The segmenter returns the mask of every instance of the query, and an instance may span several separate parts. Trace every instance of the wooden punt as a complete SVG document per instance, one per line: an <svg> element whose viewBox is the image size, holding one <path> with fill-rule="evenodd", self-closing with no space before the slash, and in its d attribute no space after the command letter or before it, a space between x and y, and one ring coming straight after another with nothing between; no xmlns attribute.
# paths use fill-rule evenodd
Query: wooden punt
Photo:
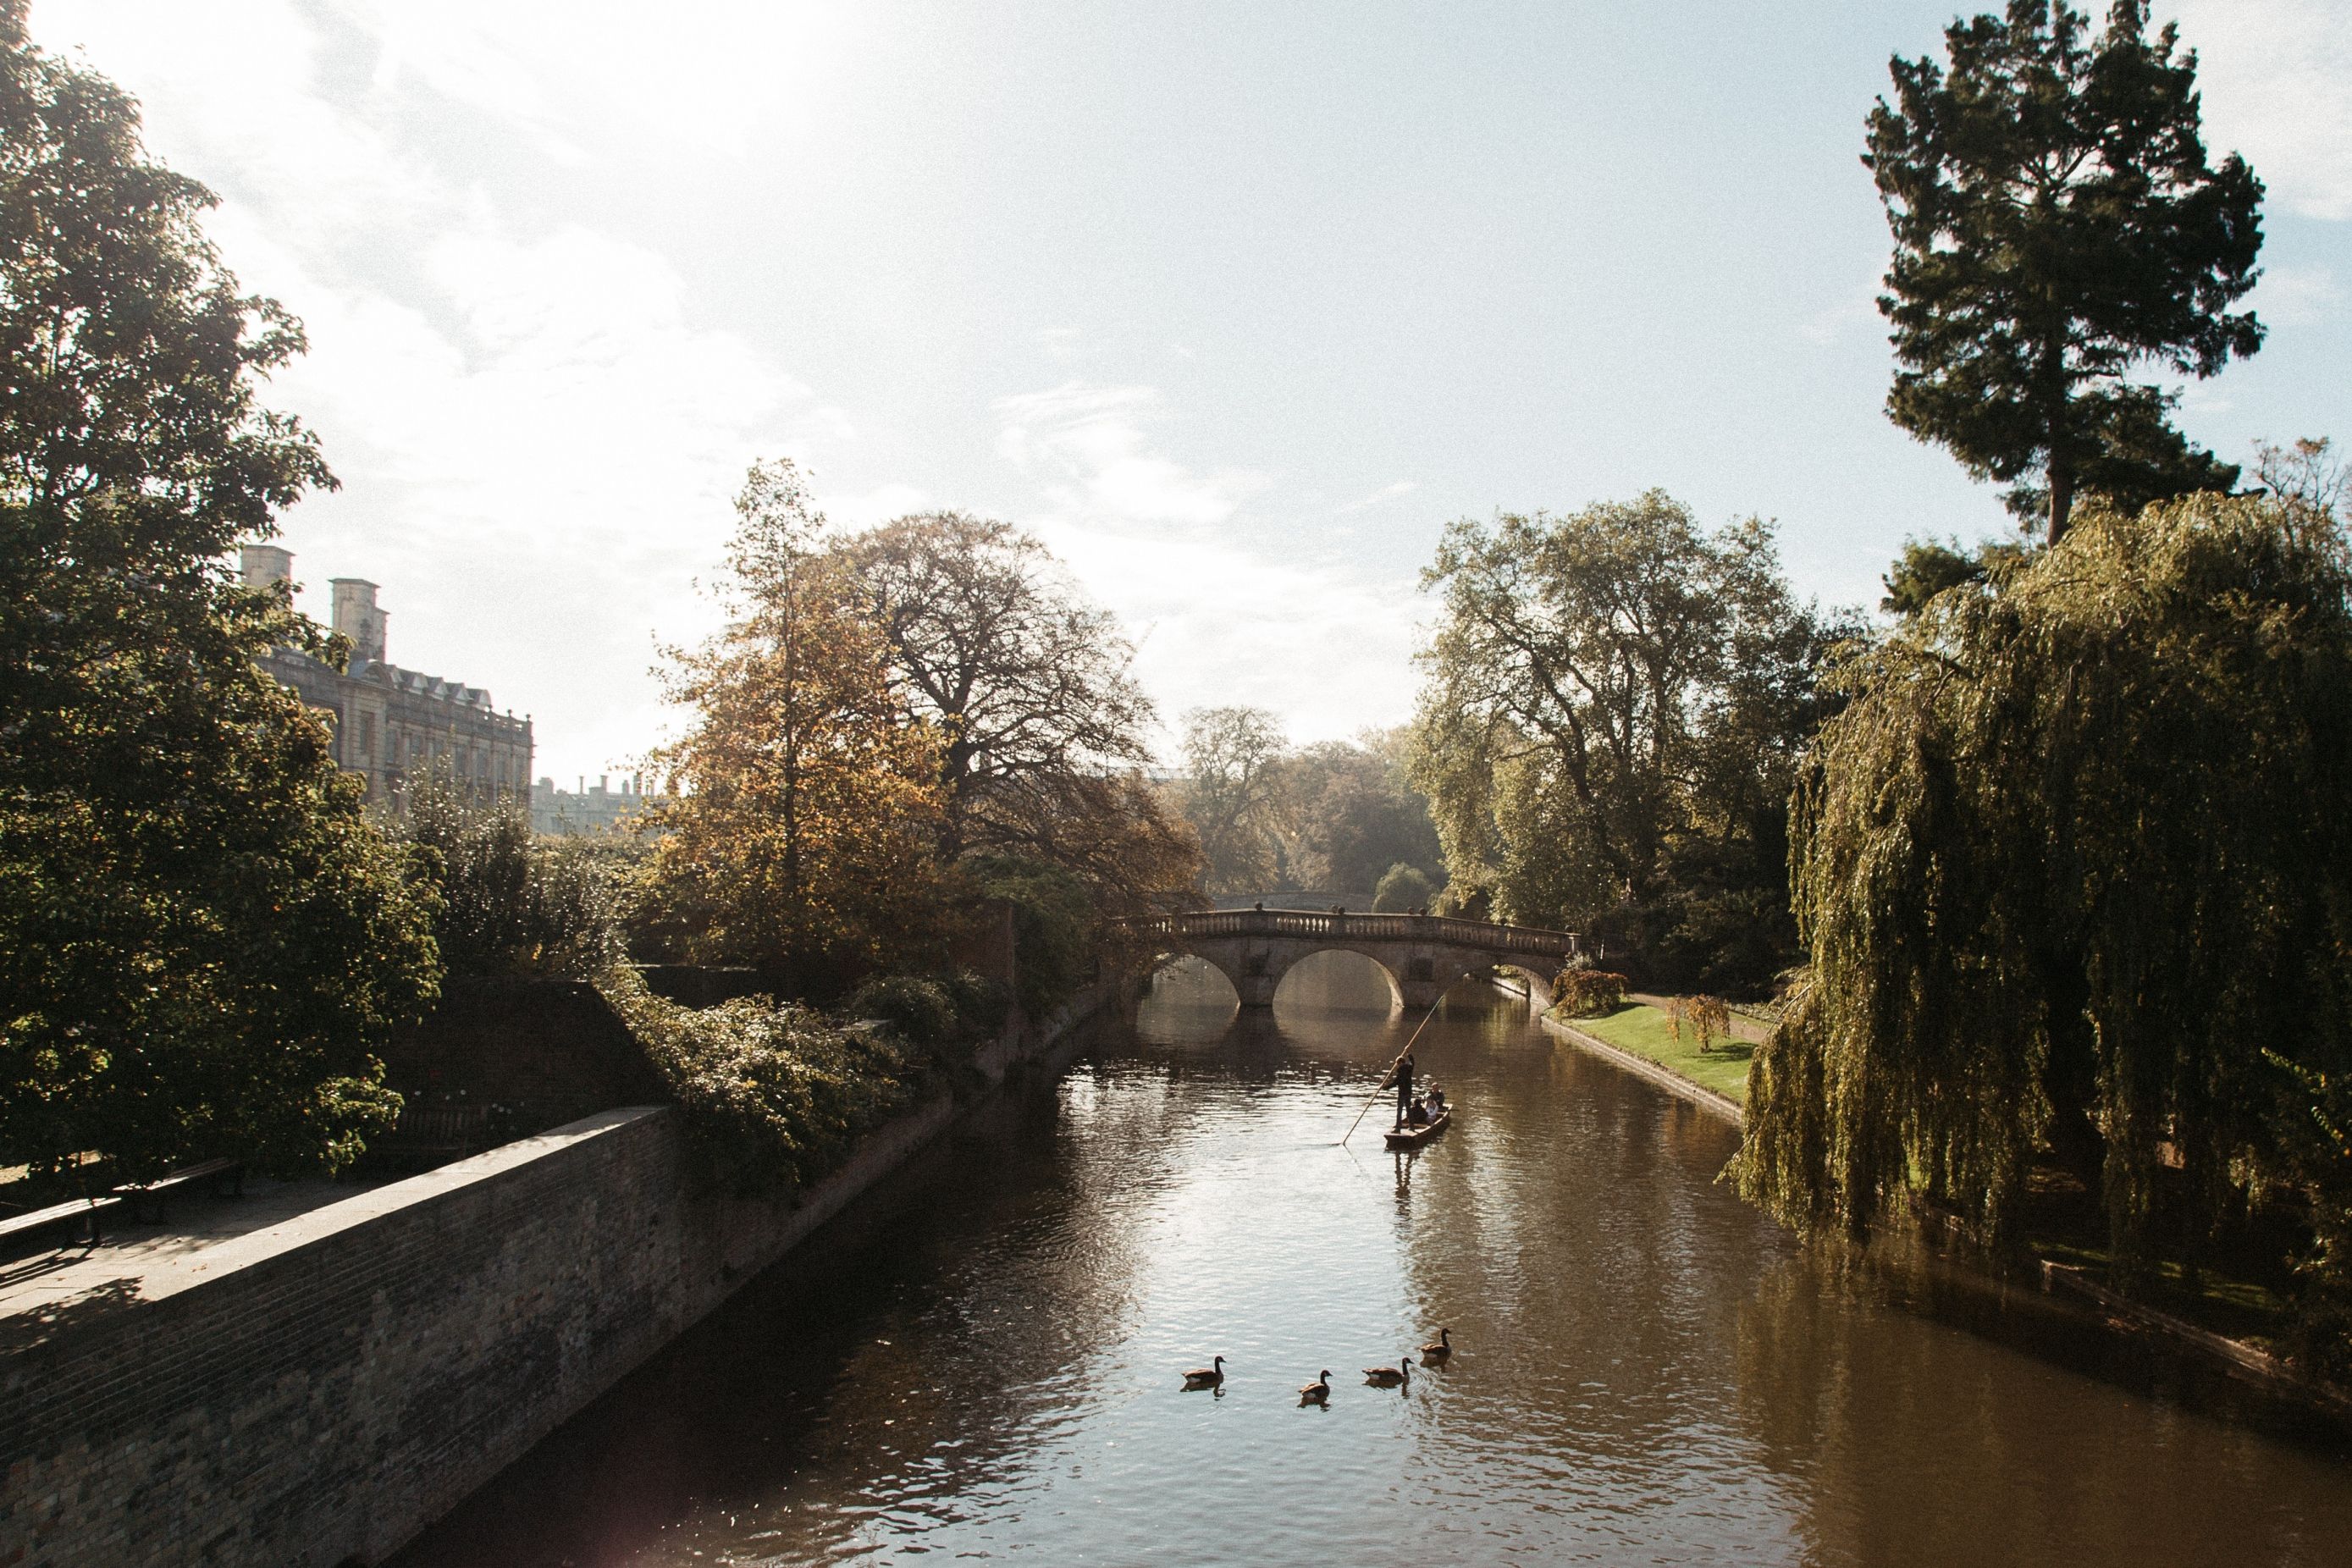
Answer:
<svg viewBox="0 0 2352 1568"><path fill-rule="evenodd" d="M1384 1134L1386 1146L1391 1150L1409 1150L1417 1148L1440 1134L1450 1122L1454 1108L1449 1105L1442 1110L1427 1124L1393 1130Z"/></svg>

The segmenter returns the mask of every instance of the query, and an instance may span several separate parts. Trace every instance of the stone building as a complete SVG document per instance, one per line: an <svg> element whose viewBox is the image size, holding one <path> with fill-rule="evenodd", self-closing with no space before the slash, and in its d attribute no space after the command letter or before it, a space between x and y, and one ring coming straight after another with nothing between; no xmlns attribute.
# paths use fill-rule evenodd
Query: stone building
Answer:
<svg viewBox="0 0 2352 1568"><path fill-rule="evenodd" d="M571 835L611 832L643 809L646 800L638 777L625 778L618 790L609 787L609 775L600 775L597 784L591 789L582 777L577 792L562 791L551 777L539 778L531 792L531 824L535 832L551 835Z"/></svg>
<svg viewBox="0 0 2352 1568"><path fill-rule="evenodd" d="M397 809L406 781L443 768L463 794L478 802L529 795L533 745L530 720L496 711L486 690L400 668L386 661L386 614L376 603L377 584L341 577L331 581L331 627L350 640L352 651L346 672L292 649L274 649L264 664L270 673L332 720L336 759L344 770L364 777L369 800ZM265 586L289 578L292 553L276 546L248 545L242 550L242 573L247 585Z"/></svg>

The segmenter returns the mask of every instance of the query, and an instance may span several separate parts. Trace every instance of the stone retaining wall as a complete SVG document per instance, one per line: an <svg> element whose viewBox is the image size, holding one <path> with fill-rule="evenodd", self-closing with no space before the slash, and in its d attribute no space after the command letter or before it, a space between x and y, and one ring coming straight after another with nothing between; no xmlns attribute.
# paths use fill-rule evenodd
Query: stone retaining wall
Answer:
<svg viewBox="0 0 2352 1568"><path fill-rule="evenodd" d="M1540 1026L1549 1033L1590 1052L1694 1105L1709 1115L1738 1127L1744 1121L1744 1110L1739 1103L1720 1093L1635 1054L1622 1049L1549 1016L1539 1016Z"/></svg>
<svg viewBox="0 0 2352 1568"><path fill-rule="evenodd" d="M847 1165L799 1200L743 1200L695 1189L677 1112L663 1106L613 1110L152 1267L124 1294L0 1321L0 1566L104 1568L189 1563L321 1568L377 1563L647 1358L955 1121L957 1105L943 1097L879 1130ZM1053 1053L1034 1047L1003 1052L1003 1068Z"/></svg>

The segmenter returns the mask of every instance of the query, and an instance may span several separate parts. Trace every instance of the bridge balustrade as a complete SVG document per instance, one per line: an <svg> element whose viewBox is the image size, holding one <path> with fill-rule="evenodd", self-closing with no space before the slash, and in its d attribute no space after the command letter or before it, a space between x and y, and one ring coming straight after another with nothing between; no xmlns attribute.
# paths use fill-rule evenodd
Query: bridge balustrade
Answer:
<svg viewBox="0 0 2352 1568"><path fill-rule="evenodd" d="M1576 933L1441 916L1266 910L1195 911L1121 922L1138 934L1183 940L1260 936L1338 941L1401 941L1449 943L1485 950L1539 955L1555 960L1576 949Z"/></svg>

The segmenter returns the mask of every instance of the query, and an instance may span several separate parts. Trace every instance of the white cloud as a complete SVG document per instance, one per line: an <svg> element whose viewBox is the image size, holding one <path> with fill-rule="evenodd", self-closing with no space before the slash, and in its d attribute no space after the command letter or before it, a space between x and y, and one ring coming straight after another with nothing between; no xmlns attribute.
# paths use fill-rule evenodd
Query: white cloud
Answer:
<svg viewBox="0 0 2352 1568"><path fill-rule="evenodd" d="M389 88L412 76L446 98L520 123L560 157L577 140L593 139L606 150L618 142L740 156L772 121L803 129L821 114L860 15L856 7L803 0L750 5L718 0L675 0L652 7L624 0L515 0L489 5L478 0L337 0L336 10L383 45L376 81Z"/></svg>
<svg viewBox="0 0 2352 1568"><path fill-rule="evenodd" d="M2330 269L2323 267L2272 267L2267 268L2249 302L2267 324L2274 326L2310 326L2341 314L2346 300Z"/></svg>
<svg viewBox="0 0 2352 1568"><path fill-rule="evenodd" d="M451 0L226 0L206 5L44 0L36 26L49 47L76 47L142 99L151 148L224 193L210 228L244 283L281 299L307 321L312 352L277 377L266 399L317 426L344 489L304 502L283 520L310 608L323 612L328 576L362 575L383 585L394 660L478 684L537 720L541 771L562 776L622 767L675 722L648 672L660 640L695 642L717 618L692 582L718 563L744 464L780 451L809 462L834 521L859 527L940 503L917 483L869 472L845 491L824 488L828 461L857 440L857 421L738 336L700 321L658 235L637 242L572 216L500 201L415 128L448 123L453 102L495 134L563 163L732 149L815 106L814 65L845 30L824 8L480 5ZM1338 553L1327 501L1321 522L1252 518L1273 481L1250 468L1180 461L1156 444L1169 416L1156 389L1076 381L994 403L1001 452L1034 487L1034 526L1145 642L1140 673L1171 716L1201 702L1260 702L1309 740L1403 716L1417 599L1407 584L1364 576ZM1074 328L1038 336L1057 357L1094 346ZM1410 490L1401 479L1351 505L1369 508Z"/></svg>
<svg viewBox="0 0 2352 1568"><path fill-rule="evenodd" d="M1397 480L1354 500L1343 504L1334 509L1336 515L1346 515L1370 509L1414 491L1420 487L1416 482L1409 480Z"/></svg>
<svg viewBox="0 0 2352 1568"><path fill-rule="evenodd" d="M1033 525L1083 584L1127 624L1142 644L1138 674L1160 703L1166 724L1162 755L1173 756L1174 724L1191 707L1235 704L1264 706L1282 715L1295 742L1346 737L1368 725L1398 722L1409 715L1415 679L1412 664L1418 618L1427 608L1406 584L1360 578L1336 564L1271 555L1214 541L1119 533L1050 518Z"/></svg>
<svg viewBox="0 0 2352 1568"><path fill-rule="evenodd" d="M1149 450L1144 426L1159 411L1160 395L1150 387L1096 387L1074 380L1048 391L1003 397L993 405L1002 422L998 450L1065 510L1137 522L1216 524L1230 518L1244 499L1266 488L1265 476L1231 468L1202 476Z"/></svg>
<svg viewBox="0 0 2352 1568"><path fill-rule="evenodd" d="M2218 153L2232 149L2243 153L2270 189L2273 200L2305 216L2335 220L2352 218L2352 8L2336 0L2180 0L2177 6L2183 42L2198 49L2208 143Z"/></svg>
<svg viewBox="0 0 2352 1568"><path fill-rule="evenodd" d="M500 11L422 31L406 7L341 9L383 46L370 86L331 81L320 15L268 0L226 0L216 6L43 5L38 34L50 47L76 45L142 99L151 149L225 193L209 227L244 283L283 299L307 322L311 353L276 376L266 399L318 427L343 489L302 502L281 521L312 611L323 614L326 577L361 575L383 584L394 660L490 688L500 701L535 716L542 770L563 775L620 764L657 738L667 715L650 672L656 641L693 642L714 618L691 580L715 564L731 516L727 498L752 456L779 450L802 455L856 438L851 419L735 336L690 320L680 277L659 252L575 222L525 226L381 129L459 97L541 145L568 129L536 74L569 69L560 49L521 70L522 27L572 28L572 13ZM625 57L628 29L607 27L595 47ZM679 132L724 138L731 125L714 121Z"/></svg>
<svg viewBox="0 0 2352 1568"><path fill-rule="evenodd" d="M938 510L937 504L928 492L908 484L891 482L861 493L823 493L818 500L828 521L836 528L863 529L912 514Z"/></svg>
<svg viewBox="0 0 2352 1568"><path fill-rule="evenodd" d="M1410 710L1416 599L1408 584L1362 576L1341 559L1320 559L1297 545L1311 531L1297 524L1268 528L1242 511L1272 488L1268 477L1234 468L1201 475L1154 449L1147 428L1162 408L1158 392L1145 387L1097 387L1073 382L1051 390L998 400L1002 455L1038 485L1046 509L1030 523L1082 583L1134 630L1141 644L1138 672L1171 722L1192 706L1244 703L1274 709L1300 741L1346 736L1370 723L1396 721ZM1272 534L1292 542L1281 553L1261 552L1253 542ZM1364 500L1366 506L1415 488L1398 480Z"/></svg>

